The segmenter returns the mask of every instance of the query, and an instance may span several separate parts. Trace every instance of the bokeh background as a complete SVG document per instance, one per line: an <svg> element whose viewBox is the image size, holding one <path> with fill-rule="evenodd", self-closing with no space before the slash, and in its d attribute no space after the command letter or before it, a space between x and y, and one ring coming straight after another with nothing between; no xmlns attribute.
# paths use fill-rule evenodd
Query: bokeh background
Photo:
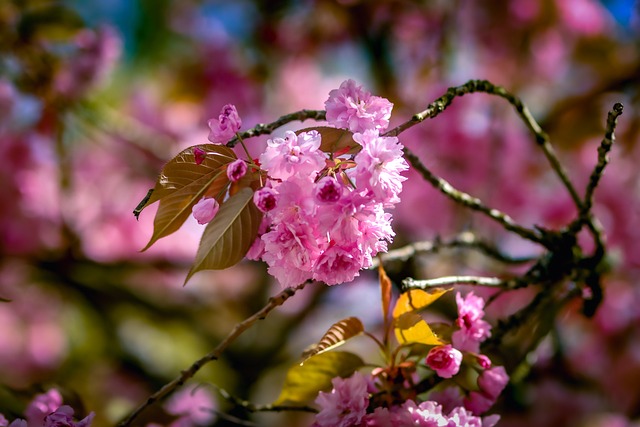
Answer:
<svg viewBox="0 0 640 427"><path fill-rule="evenodd" d="M516 376L494 411L503 415L502 426L632 426L640 421L640 111L640 22L637 2L626 0L309 0L231 1L179 0L1 0L0 13L0 297L12 301L0 304L0 413L16 417L33 394L55 386L64 391L66 402L96 412L95 427L113 425L154 391L216 345L236 323L253 313L280 289L261 264L245 262L225 271L198 273L186 286L182 285L203 228L193 221L141 254L151 234L155 206L144 211L137 222L131 212L152 185L163 164L185 147L207 141L206 121L228 103L236 104L246 129L302 108L322 109L329 91L350 77L395 103L391 126L404 122L450 87L472 79L489 79L521 97L547 132L576 185L583 190L595 161L608 109L617 101L625 104L610 165L597 192L595 211L607 232L610 256L604 303L593 320L580 316L578 304L561 310L549 335L527 358L530 367ZM477 93L457 100L445 113L402 134L400 141L418 153L425 164L460 188L505 211L524 225L563 226L575 216L573 204L510 106L500 99ZM229 404L206 384L213 383L258 404L275 401L288 366L335 321L357 314L373 332L381 323L376 275L365 271L356 282L333 287L310 286L239 339L220 360L208 365L175 401L146 415L142 423L170 424L171 405L210 408L189 419L189 425L239 425L245 419L260 425L309 425L306 413L250 414ZM537 249L452 204L410 171L395 217L396 247L418 239L447 238L467 229L475 232L514 256L537 255ZM500 274L503 267L466 252L446 251L391 268L394 279L468 273ZM531 296L525 292L496 301L489 314L494 320ZM250 151L259 153L267 137L248 141ZM440 314L452 315L451 299ZM187 391L201 384L194 396ZM374 351L364 357L377 360Z"/></svg>

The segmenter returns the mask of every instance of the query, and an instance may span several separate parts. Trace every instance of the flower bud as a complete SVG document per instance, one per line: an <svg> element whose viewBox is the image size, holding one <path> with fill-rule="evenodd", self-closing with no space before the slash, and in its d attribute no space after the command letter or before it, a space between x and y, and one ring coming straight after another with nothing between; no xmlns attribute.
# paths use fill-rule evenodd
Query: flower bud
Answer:
<svg viewBox="0 0 640 427"><path fill-rule="evenodd" d="M462 359L462 353L448 344L449 345L435 347L431 349L426 358L426 364L432 369L436 371L437 375L443 378L450 378L459 371Z"/></svg>

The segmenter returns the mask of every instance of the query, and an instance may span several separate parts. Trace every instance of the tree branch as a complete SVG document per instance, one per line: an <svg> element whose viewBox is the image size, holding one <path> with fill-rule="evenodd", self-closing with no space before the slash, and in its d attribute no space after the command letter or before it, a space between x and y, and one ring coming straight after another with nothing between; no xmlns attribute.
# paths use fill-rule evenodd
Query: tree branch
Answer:
<svg viewBox="0 0 640 427"><path fill-rule="evenodd" d="M455 285L471 285L504 288L511 288L519 282L515 280L503 280L498 278L492 277L464 276L446 276L433 279L421 280L416 280L412 278L407 278L402 281L402 287L403 291L411 289L420 289L425 290L436 287L451 287Z"/></svg>
<svg viewBox="0 0 640 427"><path fill-rule="evenodd" d="M485 80L471 80L463 85L449 88L446 93L432 103L423 111L415 115L408 121L386 132L384 136L396 136L428 118L434 118L444 111L453 101L457 97L476 92L480 92L502 97L515 107L517 113L535 138L536 142L541 148L554 171L559 177L570 194L578 209L582 209L582 201L557 157L547 135L535 120L528 109L518 97L512 94L502 87L493 84Z"/></svg>
<svg viewBox="0 0 640 427"><path fill-rule="evenodd" d="M167 396L181 386L189 379L193 377L206 363L218 359L224 350L244 332L252 326L259 320L263 320L272 310L281 305L298 291L303 289L309 282L307 281L294 288L290 287L285 289L275 296L270 298L268 302L264 307L254 314L236 325L223 341L212 351L195 362L187 369L182 371L178 377L166 384L159 390L153 394L120 423L118 427L127 427L148 407Z"/></svg>
<svg viewBox="0 0 640 427"><path fill-rule="evenodd" d="M304 121L308 119L312 119L317 121L321 121L325 120L325 110L308 110L304 109L299 111L282 116L273 122L266 124L258 124L254 127L246 131L239 133L240 138L245 139L261 135L270 134L276 129L283 126L288 123L295 121ZM225 144L229 147L233 147L241 140L237 137L235 137Z"/></svg>
<svg viewBox="0 0 640 427"><path fill-rule="evenodd" d="M307 406L279 405L268 404L264 405L257 405L245 400L232 395L224 389L214 384L210 384L223 398L235 406L240 407L250 412L273 412L296 411L315 413L319 411L313 407Z"/></svg>
<svg viewBox="0 0 640 427"><path fill-rule="evenodd" d="M405 147L404 152L405 156L416 170L430 183L442 193L457 203L471 209L482 213L500 224L507 230L513 232L526 239L540 244L545 245L545 239L537 232L519 225L508 215L496 209L491 208L483 204L481 200L457 189L444 179L436 175L432 172L421 162L417 156Z"/></svg>
<svg viewBox="0 0 640 427"><path fill-rule="evenodd" d="M523 264L537 260L533 257L512 257L503 253L495 246L479 238L473 233L469 231L465 231L447 241L441 241L438 237L434 240L420 241L412 243L401 248L396 249L380 255L373 259L373 263L370 269L377 268L381 258L383 263L394 261L406 261L418 254L433 253L437 252L441 249L445 249L466 248L475 249L492 258L507 264Z"/></svg>
<svg viewBox="0 0 640 427"><path fill-rule="evenodd" d="M615 141L615 130L618 118L623 112L623 105L617 102L609 112L607 118L606 129L604 137L598 149L598 160L596 165L590 176L586 190L584 200L580 214L581 219L585 220L590 213L593 203L593 198L594 192L602 177L605 168L609 162L609 154Z"/></svg>

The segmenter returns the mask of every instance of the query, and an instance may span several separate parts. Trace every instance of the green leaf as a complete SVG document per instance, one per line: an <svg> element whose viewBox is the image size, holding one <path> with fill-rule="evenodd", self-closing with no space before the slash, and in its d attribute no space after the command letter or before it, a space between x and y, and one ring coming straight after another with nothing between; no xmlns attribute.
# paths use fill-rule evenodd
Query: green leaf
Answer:
<svg viewBox="0 0 640 427"><path fill-rule="evenodd" d="M216 197L220 203L224 194L224 190L229 181L226 175L226 165L236 159L235 153L227 147L219 145L208 144L198 146L208 153L203 162L197 166L193 153L193 147L185 149L165 165L152 192L147 195L148 199L140 204L133 213L140 212L146 207L155 202L161 201L154 220L154 232L149 242L142 251L147 249L160 238L167 236L178 230L190 215L192 207L204 196Z"/></svg>
<svg viewBox="0 0 640 427"><path fill-rule="evenodd" d="M295 132L298 134L314 130L320 133L321 137L321 141L320 150L327 153L332 153L341 152L341 154L354 154L361 150L361 146L357 142L353 140L353 133L345 129L322 126L307 128Z"/></svg>
<svg viewBox="0 0 640 427"><path fill-rule="evenodd" d="M328 351L336 348L342 345L349 339L359 335L364 331L364 327L361 321L356 317L349 317L333 324L323 336L319 342L310 349L303 352L302 356L304 360L303 363L311 357Z"/></svg>
<svg viewBox="0 0 640 427"><path fill-rule="evenodd" d="M196 255L196 259L185 280L185 284L193 274L201 270L210 269L223 269L233 266L243 258L256 238L259 226L262 219L262 214L253 202L253 192L251 188L245 187L223 204L214 218L207 226L204 232Z"/></svg>
<svg viewBox="0 0 640 427"><path fill-rule="evenodd" d="M279 396L274 405L297 404L305 404L315 399L319 392L330 390L332 386L331 380L336 377L347 377L353 374L356 370L364 365L363 360L358 356L350 352L334 351L316 355L307 360L304 364L297 365L290 368L287 374L283 388Z"/></svg>

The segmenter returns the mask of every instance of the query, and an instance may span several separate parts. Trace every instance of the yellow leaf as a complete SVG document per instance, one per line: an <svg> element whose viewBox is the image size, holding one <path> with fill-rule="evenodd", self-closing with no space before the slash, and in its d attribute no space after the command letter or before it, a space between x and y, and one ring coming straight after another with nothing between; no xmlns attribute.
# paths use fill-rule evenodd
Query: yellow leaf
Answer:
<svg viewBox="0 0 640 427"><path fill-rule="evenodd" d="M418 343L428 345L440 345L444 343L439 339L420 315L414 312L407 312L395 319L395 334L397 339L400 344L411 343Z"/></svg>
<svg viewBox="0 0 640 427"><path fill-rule="evenodd" d="M420 289L413 289L400 295L393 311L393 317L396 319L406 313L420 310L429 306L448 291L449 289L435 288L428 292Z"/></svg>

